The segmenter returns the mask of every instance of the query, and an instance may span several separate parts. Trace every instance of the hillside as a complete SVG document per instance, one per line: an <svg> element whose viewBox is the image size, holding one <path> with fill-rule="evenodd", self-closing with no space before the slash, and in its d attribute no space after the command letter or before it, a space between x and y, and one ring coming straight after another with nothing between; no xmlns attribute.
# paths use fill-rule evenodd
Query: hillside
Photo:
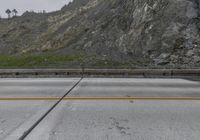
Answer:
<svg viewBox="0 0 200 140"><path fill-rule="evenodd" d="M200 9L198 0L109 0L75 0L67 6L65 6L59 11L45 14L27 13L21 16L10 19L2 19L0 22L0 67L18 66L27 67L34 66L38 67L43 66L48 66L52 67L59 66L63 67L68 66L78 66L83 63L86 66L121 67L176 68L192 68L200 66Z"/></svg>

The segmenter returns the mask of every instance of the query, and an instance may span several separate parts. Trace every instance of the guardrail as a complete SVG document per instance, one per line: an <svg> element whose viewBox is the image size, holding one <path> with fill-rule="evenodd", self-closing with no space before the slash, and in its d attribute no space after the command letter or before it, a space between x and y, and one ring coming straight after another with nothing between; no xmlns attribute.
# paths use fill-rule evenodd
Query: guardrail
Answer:
<svg viewBox="0 0 200 140"><path fill-rule="evenodd" d="M89 77L93 77L97 76L97 77L101 76L112 77L116 76L129 77L200 77L200 69L0 69L0 77L72 77L76 76L78 77L82 76Z"/></svg>

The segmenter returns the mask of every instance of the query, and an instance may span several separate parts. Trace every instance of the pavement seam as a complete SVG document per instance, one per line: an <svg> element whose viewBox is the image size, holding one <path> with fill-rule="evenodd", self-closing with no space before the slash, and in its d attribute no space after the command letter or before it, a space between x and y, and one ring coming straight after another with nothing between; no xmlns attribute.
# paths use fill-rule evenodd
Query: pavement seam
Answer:
<svg viewBox="0 0 200 140"><path fill-rule="evenodd" d="M77 85L82 81L83 77L81 78L80 79L77 83L72 86L74 87L70 87L72 88L66 92L51 108L50 106L50 109L39 118L28 130L23 133L23 135L17 140L23 140L32 132L35 127L37 127L37 126L50 112L64 99Z"/></svg>

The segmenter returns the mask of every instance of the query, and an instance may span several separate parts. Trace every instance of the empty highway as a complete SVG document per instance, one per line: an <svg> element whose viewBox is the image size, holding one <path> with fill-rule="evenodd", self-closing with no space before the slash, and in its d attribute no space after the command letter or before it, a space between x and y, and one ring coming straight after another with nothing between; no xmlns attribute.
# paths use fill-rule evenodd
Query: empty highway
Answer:
<svg viewBox="0 0 200 140"><path fill-rule="evenodd" d="M178 100L111 100L82 100L83 97L98 98L142 97L154 97L162 99L167 97L180 98L200 98L200 83L192 81L180 79L151 79L119 78L83 78L78 84L79 78L62 78L52 79L54 78L34 79L0 79L0 98L21 98L26 97L32 99L27 101L23 100L0 100L0 139L4 140L13 140L18 139L38 121L57 101L71 89L66 97L75 97L80 98L75 100L63 100L56 105L23 139L28 140L80 140L134 140L132 139L141 140L199 140L200 134L200 101L191 99L182 101ZM47 100L52 97L56 97L56 100ZM42 98L45 100L37 100L37 98Z"/></svg>

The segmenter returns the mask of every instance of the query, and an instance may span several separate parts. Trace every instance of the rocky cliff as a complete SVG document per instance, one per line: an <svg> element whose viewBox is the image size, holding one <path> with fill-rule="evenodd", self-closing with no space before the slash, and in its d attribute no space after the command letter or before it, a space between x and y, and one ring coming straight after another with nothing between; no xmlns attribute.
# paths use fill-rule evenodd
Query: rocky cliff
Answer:
<svg viewBox="0 0 200 140"><path fill-rule="evenodd" d="M108 64L113 65L129 66L148 67L190 68L192 67L200 67L200 11L199 0L76 0L68 5L63 7L60 11L44 14L27 13L22 16L7 20L4 19L0 21L0 53L6 55L37 54L52 53L62 55L81 54L83 63L88 66Z"/></svg>

